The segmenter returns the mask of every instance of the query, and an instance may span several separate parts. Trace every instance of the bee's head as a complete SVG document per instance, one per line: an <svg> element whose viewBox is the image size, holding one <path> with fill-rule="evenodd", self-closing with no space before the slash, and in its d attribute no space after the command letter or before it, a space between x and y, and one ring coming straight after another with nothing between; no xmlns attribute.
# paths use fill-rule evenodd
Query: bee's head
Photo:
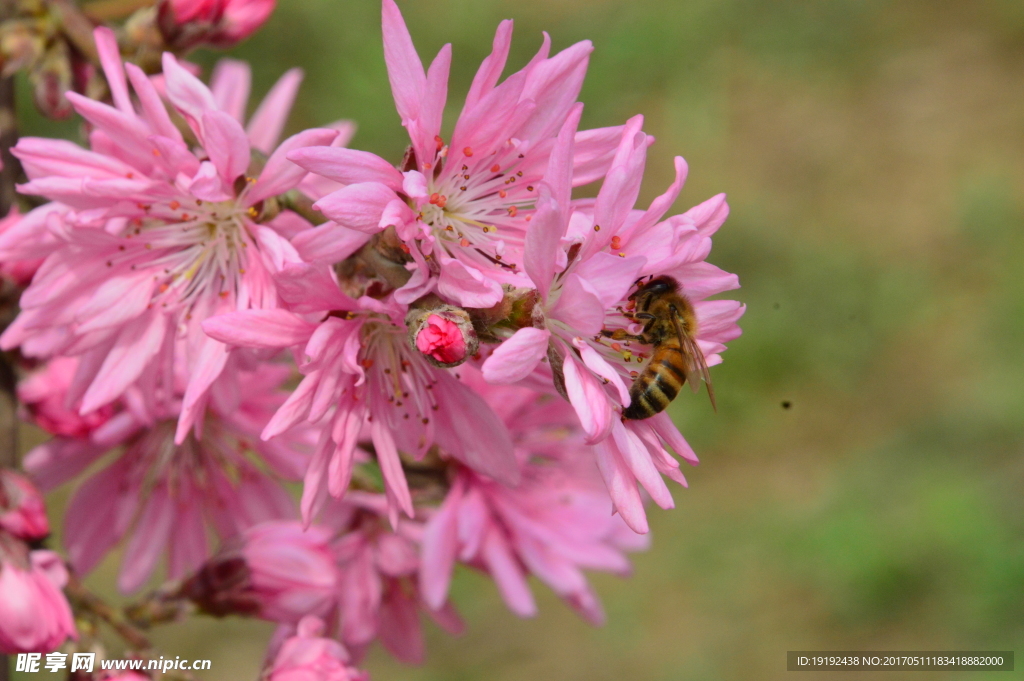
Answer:
<svg viewBox="0 0 1024 681"><path fill-rule="evenodd" d="M629 300L635 300L640 297L645 297L661 295L677 292L679 286L675 279L666 275L649 278L645 283L641 280L637 282L637 289L629 296Z"/></svg>

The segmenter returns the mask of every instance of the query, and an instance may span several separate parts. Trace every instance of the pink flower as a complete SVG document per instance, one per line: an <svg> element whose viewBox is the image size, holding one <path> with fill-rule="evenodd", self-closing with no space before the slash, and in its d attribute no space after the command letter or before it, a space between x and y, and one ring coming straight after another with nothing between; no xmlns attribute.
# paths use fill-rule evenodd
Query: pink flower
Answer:
<svg viewBox="0 0 1024 681"><path fill-rule="evenodd" d="M440 138L451 54L450 46L445 46L425 72L399 10L393 0L383 0L383 24L385 59L397 108L412 141L411 151L400 171L382 158L363 151L317 148L296 151L288 157L312 172L348 185L320 200L315 207L344 229L331 229L335 241L351 241L350 230L372 234L394 224L416 266L414 277L395 294L405 304L433 291L455 304L485 309L502 299L501 283L529 285L521 268L525 236L556 135L572 111L586 71L592 44L585 40L549 58L550 41L546 33L539 53L522 69L498 84L511 46L512 21L501 22L490 54L479 68L448 145ZM578 186L598 179L606 170L623 129L609 128L579 133L572 163L572 182ZM333 238L327 233L318 236L325 242Z"/></svg>
<svg viewBox="0 0 1024 681"><path fill-rule="evenodd" d="M29 541L42 539L49 534L49 526L43 499L36 487L24 476L9 469L0 469L0 531L5 531L20 539Z"/></svg>
<svg viewBox="0 0 1024 681"><path fill-rule="evenodd" d="M401 512L414 516L412 501L398 452L420 459L435 442L472 468L504 481L514 482L518 475L507 431L484 401L448 370L437 368L409 346L404 319L407 311L390 297L382 301L364 296L355 301L340 291L328 268L311 265L291 265L277 277L282 294L295 312L281 310L236 312L208 319L202 326L211 337L233 345L272 349L295 347L304 379L262 432L267 440L302 422L315 423L322 433L306 474L302 502L302 516L308 523L329 495L339 499L348 488L360 440L370 440L383 476L393 522ZM311 314L321 321L312 323L305 318Z"/></svg>
<svg viewBox="0 0 1024 681"><path fill-rule="evenodd" d="M246 38L263 25L275 8L276 0L161 0L158 6L158 24L167 41L179 49L186 49L201 44L219 47L229 47Z"/></svg>
<svg viewBox="0 0 1024 681"><path fill-rule="evenodd" d="M519 330L495 350L482 366L485 379L497 383L513 383L528 377L545 357L554 356L561 361L562 392L574 407L590 443L597 445L598 462L618 511L634 531L647 532L647 523L637 485L638 481L662 509L675 505L661 474L686 485L678 464L668 450L696 464L695 455L664 412L644 420L621 420L622 409L630 404L629 385L638 375L651 349L612 341L601 332L624 328L635 334L640 327L623 312L629 307L628 294L640 277L665 274L674 278L694 305L697 318L696 338L708 365L718 364L726 342L741 334L736 322L745 309L736 301L705 301L705 297L738 287L738 278L704 262L711 246L710 236L724 221L729 209L720 195L682 215L660 221L679 193L687 169L684 160L676 158L677 179L665 194L655 199L647 211L632 210L642 180L648 137L640 131L641 117L629 121L620 146L596 200L570 203L571 170L566 159L572 157L573 121L563 127L541 193L537 214L527 238L524 265L537 287L539 300L533 311L534 326Z"/></svg>
<svg viewBox="0 0 1024 681"><path fill-rule="evenodd" d="M176 338L185 344L181 355L188 379L175 440L181 444L190 428L200 422L207 391L229 362L229 349L205 335L198 324L209 315L231 310L275 308L278 298L271 274L285 263L299 259L285 238L310 225L290 211L276 215L275 197L297 186L307 173L284 158L293 149L312 144L330 144L338 135L338 130L307 130L274 147L299 79L297 72L286 73L244 129L241 122L248 90L249 69L233 61L219 68L210 89L190 74L169 53L164 55L163 83L172 109L187 122L199 146L194 148L173 123L152 82L135 65L121 63L113 33L102 27L94 33L115 106L109 106L71 93L69 97L79 113L93 126L90 151L64 141L22 137L15 150L31 180L20 188L23 193L48 197L63 207L35 223L60 237L21 300L22 312L0 339L3 349L19 346L28 357L76 356L81 360L73 383L84 415L119 399L134 385L145 385L151 397L162 387L165 400L172 399ZM37 251L43 236L25 240L14 229L0 236L0 259L19 259ZM270 155L261 171L253 170L251 147ZM136 99L129 94L130 79Z"/></svg>
<svg viewBox="0 0 1024 681"><path fill-rule="evenodd" d="M220 616L231 614L255 615L271 621L294 625L307 615L325 616L334 606L340 578L330 546L334 534L329 528L314 526L307 529L295 521L266 521L250 528L240 537L240 546L223 552L209 561L183 588L183 592L206 612Z"/></svg>
<svg viewBox="0 0 1024 681"><path fill-rule="evenodd" d="M526 388L493 388L486 392L492 404L498 405L515 438L518 458L526 463L523 483L515 488L505 487L461 467L440 508L433 514L424 531L420 582L426 604L435 608L445 601L456 560L484 570L494 579L510 610L525 618L536 614L536 606L526 578L531 573L549 586L588 621L596 625L604 622L603 609L581 570L590 568L627 576L632 569L623 552L646 548L646 539L630 531L619 517L611 514L612 505L580 436L573 413L558 398L540 397Z"/></svg>
<svg viewBox="0 0 1024 681"><path fill-rule="evenodd" d="M22 417L53 435L70 438L84 438L108 421L116 410L115 405L108 405L82 416L77 408L70 408L66 403L70 388L78 366L78 359L58 356L21 381L18 386L18 397L26 413Z"/></svg>
<svg viewBox="0 0 1024 681"><path fill-rule="evenodd" d="M296 634L284 641L267 675L267 681L369 681L369 676L349 665L349 655L343 646L337 641L322 637L324 630L324 622L313 615L305 618L299 623Z"/></svg>
<svg viewBox="0 0 1024 681"><path fill-rule="evenodd" d="M261 617L279 622L296 622L307 614L321 615L326 613L337 589L339 580L329 545L330 534L322 528L312 527L305 529L299 522L278 521L261 524L249 529L243 537L244 547L242 551L251 572L252 587L262 606Z"/></svg>
<svg viewBox="0 0 1024 681"><path fill-rule="evenodd" d="M123 447L123 453L76 489L66 514L64 538L72 565L85 574L126 534L130 534L118 584L126 592L135 590L146 581L163 553L167 552L168 576L174 580L198 568L209 557L208 526L222 539L234 537L258 522L294 516L294 508L287 491L256 462L268 465L279 477L298 478L305 467L304 440L300 432L267 444L260 441L257 435L285 398L277 388L290 372L285 366L265 365L255 371L233 371L244 390L240 393L232 380L217 381L210 391L209 407L199 435L190 432L183 443L175 444L175 405L151 422L127 406L85 438L56 438L32 450L25 459L25 468L47 490L73 478L112 449Z"/></svg>
<svg viewBox="0 0 1024 681"><path fill-rule="evenodd" d="M69 637L78 639L69 605L62 591L67 581L67 573L59 556L51 551L40 550L28 552L23 545L4 537L0 532L0 653L9 654L27 652L47 653L56 649Z"/></svg>
<svg viewBox="0 0 1024 681"><path fill-rule="evenodd" d="M116 672L111 675L99 677L99 681L151 681L151 678L132 671L125 672Z"/></svg>
<svg viewBox="0 0 1024 681"><path fill-rule="evenodd" d="M36 271L43 261L42 257L23 260L5 260L0 263L0 277L9 280L17 286L23 287L29 284ZM17 228L23 217L19 212L17 206L13 206L6 217L0 219L0 235Z"/></svg>

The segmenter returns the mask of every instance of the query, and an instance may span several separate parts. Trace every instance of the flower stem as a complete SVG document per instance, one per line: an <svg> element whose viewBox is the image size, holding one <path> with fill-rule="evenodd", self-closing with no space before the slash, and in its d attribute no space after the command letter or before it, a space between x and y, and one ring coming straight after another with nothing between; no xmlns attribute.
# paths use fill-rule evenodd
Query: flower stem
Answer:
<svg viewBox="0 0 1024 681"><path fill-rule="evenodd" d="M152 645L146 636L141 631L128 621L123 612L114 608L87 589L77 576L71 574L64 590L76 611L84 611L92 614L108 624L134 651L144 651L150 649Z"/></svg>

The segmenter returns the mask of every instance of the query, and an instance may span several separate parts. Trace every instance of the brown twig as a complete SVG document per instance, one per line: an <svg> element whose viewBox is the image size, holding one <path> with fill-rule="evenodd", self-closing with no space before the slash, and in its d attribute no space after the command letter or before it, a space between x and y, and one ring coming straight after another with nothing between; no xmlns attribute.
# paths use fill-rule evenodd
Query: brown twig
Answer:
<svg viewBox="0 0 1024 681"><path fill-rule="evenodd" d="M0 79L0 159L4 163L0 173L0 217L6 216L16 197L15 185L21 170L20 163L10 154L10 148L16 143L18 135L15 108L15 85L13 76ZM0 354L0 467L12 468L17 465L17 431L15 383L13 369L7 357ZM14 16L17 8L14 0L0 0L0 22ZM10 673L10 663L7 655L0 655L0 681L8 681Z"/></svg>
<svg viewBox="0 0 1024 681"><path fill-rule="evenodd" d="M45 0L52 14L59 23L62 31L74 47L88 59L95 64L100 63L93 36L93 24L73 0Z"/></svg>
<svg viewBox="0 0 1024 681"><path fill-rule="evenodd" d="M88 18L101 23L122 19L140 9L154 5L154 0L95 0L84 4L82 11Z"/></svg>
<svg viewBox="0 0 1024 681"><path fill-rule="evenodd" d="M123 612L114 608L87 589L75 575L71 575L65 589L65 593L71 601L76 610L82 610L91 613L107 624L136 651L146 651L152 647L150 641L141 631L128 621Z"/></svg>

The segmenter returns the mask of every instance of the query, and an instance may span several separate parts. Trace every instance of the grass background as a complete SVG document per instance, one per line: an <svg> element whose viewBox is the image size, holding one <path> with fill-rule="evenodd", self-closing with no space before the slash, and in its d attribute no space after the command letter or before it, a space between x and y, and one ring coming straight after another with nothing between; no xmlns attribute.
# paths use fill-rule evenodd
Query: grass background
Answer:
<svg viewBox="0 0 1024 681"><path fill-rule="evenodd" d="M757 2L753 0L408 0L401 4L420 54L430 57L449 40L454 51L448 127L501 18L517 21L511 65L525 64L547 29L557 49L588 38L596 44L583 94L585 127L613 125L640 111L654 136L641 204L669 184L673 155L685 155L691 170L677 212L725 190L733 211L716 240L711 261L741 276L744 332L713 371L720 412L685 392L672 412L703 462L688 474L690 490L675 489L675 511L651 510L653 548L636 558L632 580L594 576L610 617L605 628L591 629L538 584L541 616L525 622L505 611L492 584L468 572L458 575L453 596L468 621L468 633L456 640L428 625L429 662L421 668L403 667L376 649L366 663L376 681L784 679L787 650L1024 650L1024 94L1024 5L1010 0L963 2L847 0ZM377 1L282 0L269 25L233 53L255 64L254 92L261 93L287 68L301 65L307 76L290 125L295 130L349 117L361 126L352 145L398 160L407 142L391 100L380 43ZM200 620L163 629L155 638L168 654L213 659L212 681L255 678L270 627L258 622ZM113 593L113 560L89 580L99 591ZM833 674L839 680L905 678L883 672ZM931 672L928 679L987 679L984 673ZM209 67L217 55L201 54L197 60ZM812 671L800 679L832 678Z"/></svg>

